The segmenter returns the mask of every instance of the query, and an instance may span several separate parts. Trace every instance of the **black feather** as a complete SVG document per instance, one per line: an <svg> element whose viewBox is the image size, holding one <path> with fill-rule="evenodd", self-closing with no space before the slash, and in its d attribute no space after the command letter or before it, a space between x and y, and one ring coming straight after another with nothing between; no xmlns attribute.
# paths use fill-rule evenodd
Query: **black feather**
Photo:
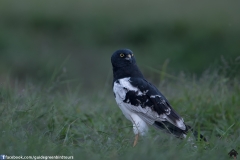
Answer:
<svg viewBox="0 0 240 160"><path fill-rule="evenodd" d="M200 140L202 140L206 142L207 142L207 140L203 135L198 133L198 132L194 130L188 125L186 125L186 129L184 130L182 130L172 124L167 121L163 121L161 122L155 121L153 125L155 127L162 130L167 133L171 134L177 137L178 138L184 138L184 135L188 134L188 132L192 132L196 140L198 140L198 136L199 136Z"/></svg>
<svg viewBox="0 0 240 160"><path fill-rule="evenodd" d="M168 101L158 89L153 85L147 81L143 78L130 78L130 82L133 86L138 88L141 92L145 93L145 95L143 96L139 96L132 94L130 95L132 96L127 95L130 100L130 102L136 100L134 99L138 99L145 105L142 107L146 106L150 107L160 115L163 114L167 114L169 119L170 119L174 122L181 119L181 118L177 113L170 105ZM156 96L155 98L151 98L152 96ZM169 110L169 108L170 109L170 113ZM168 113L169 112L169 115Z"/></svg>

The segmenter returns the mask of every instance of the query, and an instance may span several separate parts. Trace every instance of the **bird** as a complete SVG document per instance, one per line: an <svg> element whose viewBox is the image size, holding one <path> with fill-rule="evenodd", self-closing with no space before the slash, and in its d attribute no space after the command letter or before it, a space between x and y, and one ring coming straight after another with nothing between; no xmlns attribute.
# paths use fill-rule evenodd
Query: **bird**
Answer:
<svg viewBox="0 0 240 160"><path fill-rule="evenodd" d="M111 59L113 74L113 82L112 86L115 99L117 104L126 118L132 122L133 126L133 131L135 135L133 147L138 143L139 136L144 136L147 134L149 126L153 126L167 133L172 134L176 137L182 139L187 137L187 134L190 130L196 138L200 135L200 139L207 141L205 137L192 129L190 126L185 124L184 120L172 107L169 102L165 97L153 84L146 80L136 63L135 55L133 53L130 49L119 49L112 54Z"/></svg>

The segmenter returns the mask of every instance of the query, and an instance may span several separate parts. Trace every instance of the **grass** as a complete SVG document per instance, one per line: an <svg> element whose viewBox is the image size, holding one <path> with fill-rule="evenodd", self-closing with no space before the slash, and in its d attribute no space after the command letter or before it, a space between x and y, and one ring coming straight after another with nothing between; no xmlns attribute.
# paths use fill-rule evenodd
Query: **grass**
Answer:
<svg viewBox="0 0 240 160"><path fill-rule="evenodd" d="M81 87L69 87L68 83L59 85L52 91L52 84L45 85L35 84L28 81L20 85L16 82L13 84L8 84L6 80L0 89L0 115L1 131L0 146L1 154L10 155L66 155L73 156L77 159L155 159L228 159L228 152L232 149L240 150L240 132L239 128L240 124L239 120L240 114L240 94L239 81L235 80L228 81L223 77L214 72L210 73L205 72L198 81L193 77L182 74L176 77L178 80L166 77L157 85L170 101L173 107L184 117L185 121L206 136L209 141L209 145L201 142L196 142L197 148L195 148L185 140L179 140L174 137L167 135L152 128L148 136L140 139L140 141L136 147L132 148L134 137L132 130L131 123L126 120L117 106L111 91L111 81L101 90L88 95L85 94Z"/></svg>

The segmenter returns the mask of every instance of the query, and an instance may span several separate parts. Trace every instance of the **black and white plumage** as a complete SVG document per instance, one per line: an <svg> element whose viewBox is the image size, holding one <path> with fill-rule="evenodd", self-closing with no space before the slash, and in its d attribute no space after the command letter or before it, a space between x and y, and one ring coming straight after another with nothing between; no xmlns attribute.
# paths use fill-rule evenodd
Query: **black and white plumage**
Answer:
<svg viewBox="0 0 240 160"><path fill-rule="evenodd" d="M186 135L190 127L185 124L183 118L179 116L177 112L173 109L168 101L155 86L150 83L146 80L136 64L136 61L132 51L128 49L121 49L114 52L111 58L114 79L113 80L113 90L116 101L119 107L122 111L126 118L133 123L133 129L135 136L134 147L136 144L138 139L138 135L145 135L148 130L148 125L152 125L166 132L174 135L177 137L182 138L186 137ZM196 136L197 134L195 131L194 133Z"/></svg>

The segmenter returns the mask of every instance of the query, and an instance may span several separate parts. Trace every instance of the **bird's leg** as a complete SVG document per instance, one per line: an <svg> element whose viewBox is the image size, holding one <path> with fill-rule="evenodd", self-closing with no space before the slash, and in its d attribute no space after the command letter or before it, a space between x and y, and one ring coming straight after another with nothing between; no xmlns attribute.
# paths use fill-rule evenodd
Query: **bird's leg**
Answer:
<svg viewBox="0 0 240 160"><path fill-rule="evenodd" d="M140 134L136 134L135 137L134 144L133 142L133 147L135 147L138 141L139 135Z"/></svg>

